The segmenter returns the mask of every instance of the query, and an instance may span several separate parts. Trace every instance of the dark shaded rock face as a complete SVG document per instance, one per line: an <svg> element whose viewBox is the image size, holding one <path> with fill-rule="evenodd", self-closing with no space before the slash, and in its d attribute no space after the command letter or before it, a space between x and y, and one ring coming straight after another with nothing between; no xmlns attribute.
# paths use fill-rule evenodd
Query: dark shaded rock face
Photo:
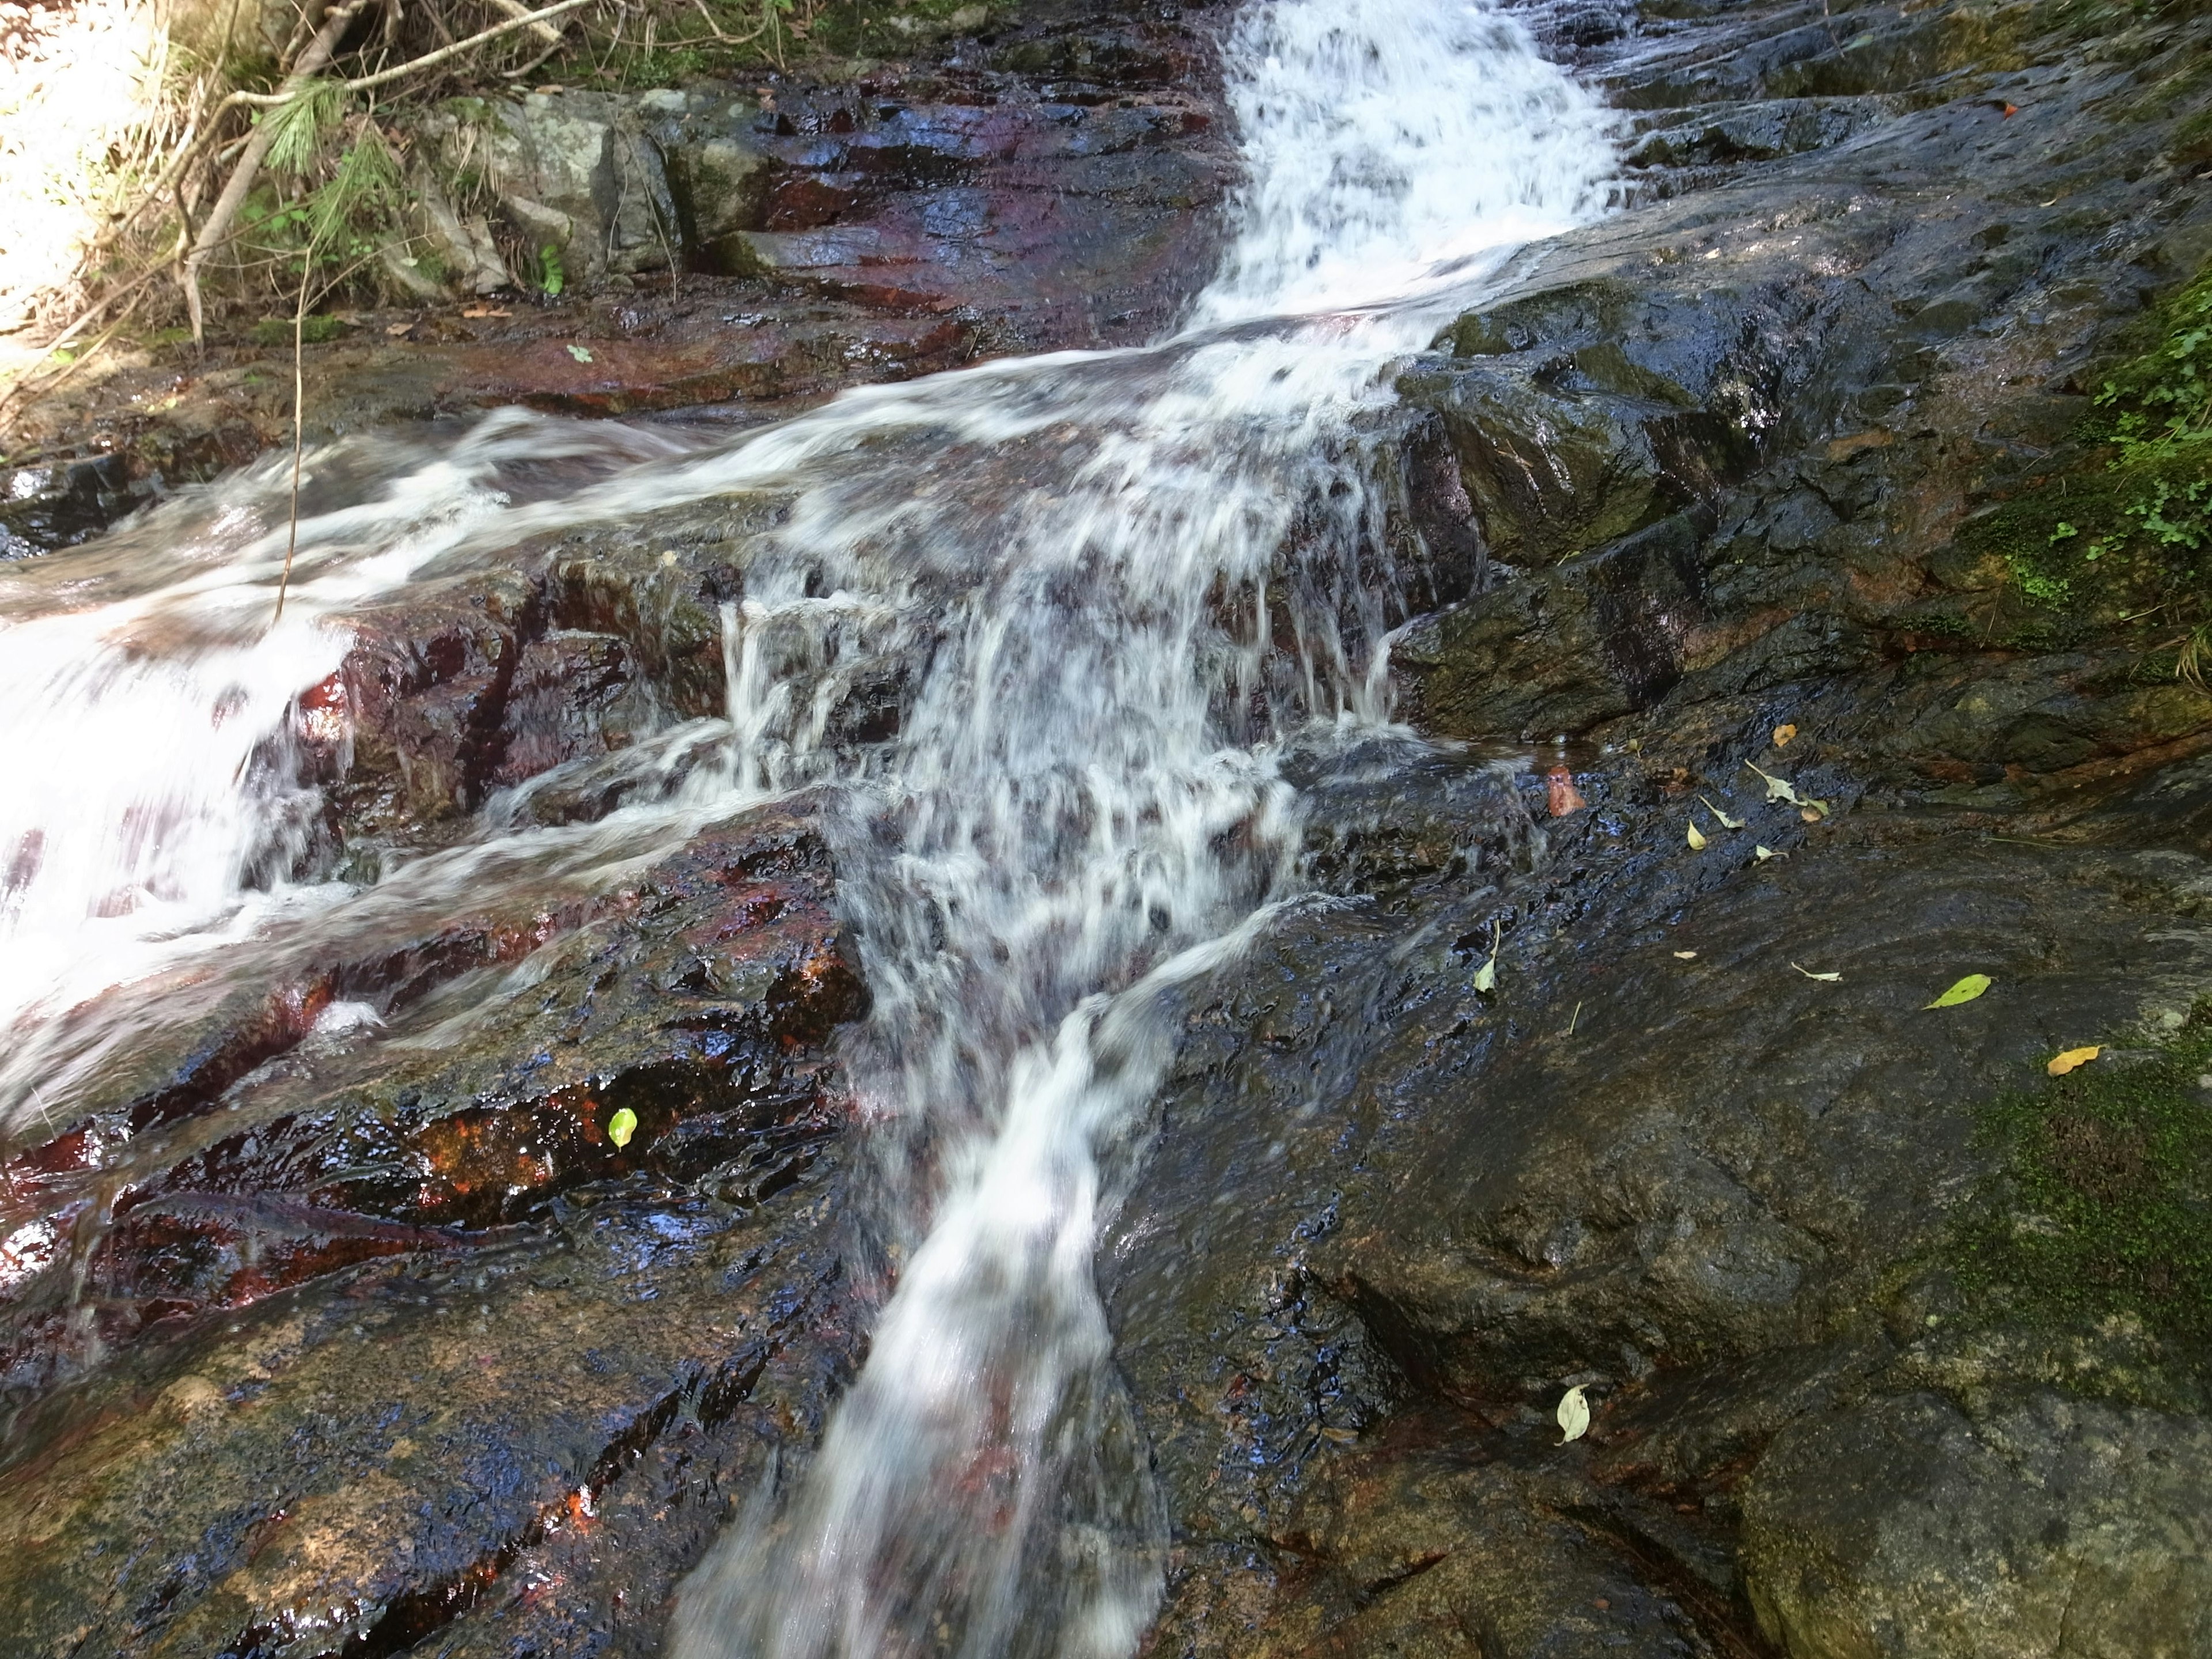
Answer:
<svg viewBox="0 0 2212 1659"><path fill-rule="evenodd" d="M527 1638L563 1651L650 1650L674 1583L781 1444L801 1456L855 1350L854 1301L840 1266L836 1141L847 1113L824 1045L862 1005L827 897L825 854L803 823L769 814L695 835L622 884L550 902L544 878L451 914L428 931L405 916L350 961L278 955L210 1008L137 1046L104 1091L117 1107L10 1159L2 1175L10 1238L5 1385L14 1413L6 1596L20 1652L399 1651L434 1632L453 1653ZM618 1146L610 1127L626 1110L635 1126Z"/></svg>
<svg viewBox="0 0 2212 1659"><path fill-rule="evenodd" d="M1407 628L1393 652L1405 715L1458 751L1308 785L1308 877L1337 898L1294 913L1191 1000L1150 1166L1100 1255L1123 1363L1153 1444L1181 1553L1152 1654L2040 1656L2209 1652L2206 1352L2150 1291L2034 1313L1961 1240L2052 1234L1983 1103L2035 1098L2051 1054L2100 1040L2149 1065L2212 986L2212 939L2200 918L2211 697L2142 663L2148 635L2041 621L1961 530L2027 482L2086 410L2114 330L2212 252L2212 221L2180 135L2205 106L2206 23L2172 16L2097 41L2038 9L1729 8L1555 17L1552 35L1631 112L1629 211L1543 250L1514 291L1449 329L1401 386L1439 425L1455 465L1408 471L1424 535L1479 541L1481 591ZM2147 1207L2143 1153L2083 1118L2073 1190ZM1553 1407L1577 1384L1595 1406L1589 1434L1563 1446ZM1923 1006L1973 970L1994 988L1954 1009ZM1548 769L1589 804L1547 823ZM1473 988L1499 937L1497 990Z"/></svg>

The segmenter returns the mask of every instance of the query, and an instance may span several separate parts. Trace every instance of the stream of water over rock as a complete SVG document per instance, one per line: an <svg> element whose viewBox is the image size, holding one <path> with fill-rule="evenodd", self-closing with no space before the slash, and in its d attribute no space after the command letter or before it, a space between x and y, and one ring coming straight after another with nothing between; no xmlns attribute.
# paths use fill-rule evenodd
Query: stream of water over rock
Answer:
<svg viewBox="0 0 2212 1659"><path fill-rule="evenodd" d="M275 465L167 504L98 546L41 562L5 596L0 823L0 1111L11 1126L70 1121L82 1089L149 1029L183 1024L222 993L224 952L265 963L343 933L368 934L505 883L591 882L654 856L744 805L805 790L819 803L872 1004L841 1051L872 1149L866 1248L886 1289L866 1364L807 1468L760 1497L693 1580L678 1615L680 1655L1127 1654L1157 1605L1164 1529L1115 1378L1090 1254L1173 1042L1157 993L1212 965L1288 886L1298 805L1275 763L1285 744L1387 721L1384 633L1395 610L1381 474L1364 425L1391 402L1390 373L1516 249L1595 212L1612 163L1605 115L1499 13L1458 0L1281 0L1248 9L1224 45L1247 168L1223 267L1176 337L1143 350L1059 354L847 395L813 413L720 441L503 414L452 446L362 440L317 457L283 622L266 621L285 548L286 470ZM354 608L545 532L692 502L769 495L779 501L723 611L726 717L661 724L635 750L650 786L590 824L523 829L514 793L483 805L461 843L347 881L314 866L314 787L292 756L296 699L344 659ZM896 687L896 730L855 734L832 717L856 684ZM375 1006L341 1002L321 1018L334 1039L378 1042Z"/></svg>

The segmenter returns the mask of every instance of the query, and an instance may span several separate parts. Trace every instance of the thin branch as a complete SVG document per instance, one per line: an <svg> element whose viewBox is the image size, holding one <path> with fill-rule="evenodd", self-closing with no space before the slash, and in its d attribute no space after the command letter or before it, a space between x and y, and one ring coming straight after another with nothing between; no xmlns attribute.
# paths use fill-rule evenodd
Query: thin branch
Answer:
<svg viewBox="0 0 2212 1659"><path fill-rule="evenodd" d="M598 3L599 0L560 0L558 3L513 18L446 47L442 47L381 72L335 83L339 90L350 93L380 86L448 60L512 32ZM310 90L305 86L289 86L271 94L233 93L224 102L268 107L289 103Z"/></svg>
<svg viewBox="0 0 2212 1659"><path fill-rule="evenodd" d="M563 37L560 29L544 21L530 18L529 9L518 0L489 0L494 9L511 19L525 21L541 40L556 46Z"/></svg>
<svg viewBox="0 0 2212 1659"><path fill-rule="evenodd" d="M299 501L303 453L304 386L303 367L303 333L309 289L313 280L314 242L311 240L302 263L302 273L295 310L293 347L295 437L290 490L288 545L271 624L272 629L281 620L297 546Z"/></svg>

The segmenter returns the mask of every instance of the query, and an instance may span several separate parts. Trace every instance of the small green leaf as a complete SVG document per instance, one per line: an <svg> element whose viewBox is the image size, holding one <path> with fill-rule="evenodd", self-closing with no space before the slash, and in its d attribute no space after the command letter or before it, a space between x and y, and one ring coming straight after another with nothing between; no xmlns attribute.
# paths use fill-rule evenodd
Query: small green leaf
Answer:
<svg viewBox="0 0 2212 1659"><path fill-rule="evenodd" d="M1975 1000L1982 995L1990 987L1992 981L1987 975L1973 974L1961 978L1937 998L1923 1006L1929 1009L1952 1006Z"/></svg>
<svg viewBox="0 0 2212 1659"><path fill-rule="evenodd" d="M626 1147L638 1127L638 1120L635 1112L629 1108L617 1109L608 1121L606 1132L610 1140L617 1150Z"/></svg>
<svg viewBox="0 0 2212 1659"><path fill-rule="evenodd" d="M593 362L592 354L586 349L580 345L570 343L566 348L569 355L579 363L589 364Z"/></svg>
<svg viewBox="0 0 2212 1659"><path fill-rule="evenodd" d="M1815 972L1803 968L1793 961L1790 964L1795 969L1808 979L1824 982L1840 982L1843 977L1839 971Z"/></svg>
<svg viewBox="0 0 2212 1659"><path fill-rule="evenodd" d="M1700 794L1698 798L1713 814L1717 821L1725 830L1740 830L1745 827L1743 821L1732 817L1711 802L1709 799Z"/></svg>

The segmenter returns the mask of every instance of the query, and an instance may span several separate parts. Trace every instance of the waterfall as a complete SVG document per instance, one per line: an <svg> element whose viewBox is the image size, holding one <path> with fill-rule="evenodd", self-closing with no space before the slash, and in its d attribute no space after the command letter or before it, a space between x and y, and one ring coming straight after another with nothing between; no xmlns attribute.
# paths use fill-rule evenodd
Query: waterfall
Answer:
<svg viewBox="0 0 2212 1659"><path fill-rule="evenodd" d="M1610 163L1601 113L1501 15L1452 0L1285 0L1248 11L1225 47L1249 170L1229 258L1182 337L1145 355L1009 365L873 399L841 416L878 435L887 411L927 437L890 464L812 465L775 560L755 565L745 614L748 776L795 782L820 730L800 717L798 689L828 672L816 592L842 597L831 652L928 656L898 738L848 804L874 855L842 858L843 904L858 928L875 1008L848 1056L880 1155L890 1295L865 1364L797 1491L738 1528L690 1587L676 1649L685 1659L1127 1654L1156 1608L1164 1529L1115 1383L1090 1255L1107 1193L1100 1160L1156 1087L1173 1050L1158 993L1213 963L1285 878L1297 811L1272 763L1278 744L1315 723L1377 721L1378 595L1346 580L1380 515L1358 421L1389 402L1388 373L1506 252L1587 214ZM1275 579L1293 535L1309 551L1302 581ZM1272 644L1287 609L1297 647ZM759 671L781 641L786 672Z"/></svg>
<svg viewBox="0 0 2212 1659"><path fill-rule="evenodd" d="M270 744L288 701L337 665L349 608L396 590L441 556L742 491L775 491L788 511L757 537L725 623L729 709L710 734L715 757L590 833L617 842L805 787L817 791L872 1006L842 1050L866 1134L865 1255L887 1289L865 1364L812 1455L736 1523L685 1589L673 1649L684 1659L1127 1655L1161 1595L1164 1525L1112 1361L1090 1252L1175 1042L1162 993L1212 966L1289 890L1298 807L1275 762L1288 742L1388 719L1379 666L1394 595L1382 548L1385 496L1366 434L1391 402L1390 374L1519 247L1592 215L1613 163L1606 116L1506 15L1476 0L1260 0L1237 19L1223 47L1246 167L1222 269L1174 337L1138 350L1056 354L850 393L810 414L708 446L503 415L457 448L360 451L386 481L306 514L294 602L273 634L263 618L284 539L278 471L249 474L126 532L100 581L0 618L0 695L51 713L0 733L0 768L27 787L0 811L0 1024L15 1030L0 1071L0 1122L56 1108L36 1091L127 1030L87 1035L59 1017L97 988L302 914L325 930L366 925L368 898L286 875L313 795ZM896 732L863 744L839 737L830 714L854 684L891 674L903 685ZM418 892L463 890L513 839L486 813L474 841L407 872ZM164 560L161 580L131 574L132 551ZM571 459L552 483L521 464Z"/></svg>

